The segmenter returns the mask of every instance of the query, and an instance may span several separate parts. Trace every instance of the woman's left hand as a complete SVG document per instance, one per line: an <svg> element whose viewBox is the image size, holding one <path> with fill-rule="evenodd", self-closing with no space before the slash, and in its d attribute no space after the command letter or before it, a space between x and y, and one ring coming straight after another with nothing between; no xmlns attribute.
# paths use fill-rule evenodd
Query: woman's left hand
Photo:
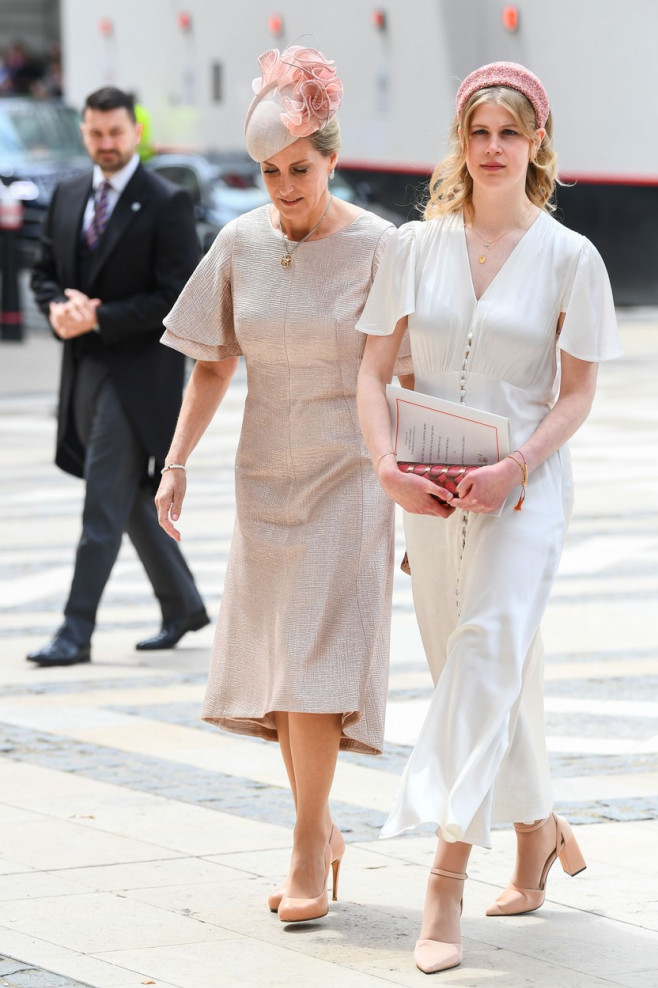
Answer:
<svg viewBox="0 0 658 988"><path fill-rule="evenodd" d="M159 524L175 542L181 542L181 534L174 524L180 517L186 492L186 472L181 469L165 470L162 476L155 499Z"/></svg>
<svg viewBox="0 0 658 988"><path fill-rule="evenodd" d="M507 457L497 463L470 472L458 485L457 492L459 499L452 502L460 509L480 513L491 513L497 511L514 488L520 485L523 478L519 464Z"/></svg>

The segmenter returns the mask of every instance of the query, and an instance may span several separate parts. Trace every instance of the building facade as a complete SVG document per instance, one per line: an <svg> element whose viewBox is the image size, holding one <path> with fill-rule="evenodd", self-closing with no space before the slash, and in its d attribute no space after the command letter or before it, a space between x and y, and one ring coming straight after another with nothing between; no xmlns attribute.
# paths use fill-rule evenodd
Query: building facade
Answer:
<svg viewBox="0 0 658 988"><path fill-rule="evenodd" d="M655 260L658 255L658 139L652 95L658 91L658 62L654 52L658 29L657 0L541 0L524 0L512 5L487 0L391 0L380 5L364 0L334 0L330 5L306 0L246 0L242 3L213 0L60 0L65 93L78 106L89 91L108 82L134 91L151 113L154 140L165 147L232 150L242 148L243 123L260 52L294 43L314 45L336 60L346 90L340 115L343 138L342 167L412 214L418 190L445 149L457 85L477 65L500 59L524 62L542 79L551 97L561 176L573 185L559 190L558 205L565 223L591 237L606 258L619 304L657 303L658 295Z"/></svg>

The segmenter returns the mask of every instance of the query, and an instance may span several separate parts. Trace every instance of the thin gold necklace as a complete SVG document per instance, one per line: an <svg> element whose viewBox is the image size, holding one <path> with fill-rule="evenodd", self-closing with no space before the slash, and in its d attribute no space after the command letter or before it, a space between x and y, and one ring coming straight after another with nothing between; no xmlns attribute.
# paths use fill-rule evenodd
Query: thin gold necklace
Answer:
<svg viewBox="0 0 658 988"><path fill-rule="evenodd" d="M293 263L293 259L292 252L296 250L299 246L310 238L317 230L325 219L330 207L333 197L330 196L327 206L322 216L318 222L302 240L289 244L283 232L281 224L280 214L278 220L280 233L286 247L286 251L280 260L281 266L287 269L291 267Z"/></svg>
<svg viewBox="0 0 658 988"><path fill-rule="evenodd" d="M480 231L477 230L471 220L470 225L471 228L483 242L483 247L487 250L496 243L508 234L517 228L521 227L527 215L527 211L525 211L518 222L506 230L496 238L487 241ZM480 253L477 258L479 264L484 264L487 259L485 253Z"/></svg>

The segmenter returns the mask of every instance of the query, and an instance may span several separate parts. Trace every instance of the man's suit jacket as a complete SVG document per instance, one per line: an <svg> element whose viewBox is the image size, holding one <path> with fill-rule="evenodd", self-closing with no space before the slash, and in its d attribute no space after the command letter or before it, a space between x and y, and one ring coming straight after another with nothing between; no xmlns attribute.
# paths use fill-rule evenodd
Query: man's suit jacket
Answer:
<svg viewBox="0 0 658 988"><path fill-rule="evenodd" d="M163 462L175 428L181 400L184 372L184 357L158 342L163 331L162 320L170 310L199 259L199 249L192 204L187 193L139 165L119 198L103 235L91 257L87 273L86 294L102 299L98 312L102 358L107 365L123 407L145 450L145 466L151 457L153 479ZM39 257L33 270L32 287L39 307L47 316L50 301L64 299L64 288L78 288L79 241L85 208L91 193L92 175L65 180L56 187L44 224ZM73 341L64 342L60 388L56 463L66 471L82 477L85 449L75 429L72 406L77 365Z"/></svg>

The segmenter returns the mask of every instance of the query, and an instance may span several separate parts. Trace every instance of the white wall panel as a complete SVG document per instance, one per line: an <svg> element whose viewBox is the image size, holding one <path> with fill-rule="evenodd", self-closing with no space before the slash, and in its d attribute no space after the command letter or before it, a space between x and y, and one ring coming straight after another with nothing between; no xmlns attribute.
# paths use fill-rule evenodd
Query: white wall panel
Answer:
<svg viewBox="0 0 658 988"><path fill-rule="evenodd" d="M512 35L502 28L502 4L492 0L393 0L380 4L357 0L332 0L331 4L308 0L61 0L66 92L78 106L88 92L107 82L135 90L152 112L156 139L163 143L198 147L241 148L242 130L259 52L296 41L317 46L337 61L346 91L341 117L344 159L393 167L430 166L443 150L458 82L476 65L498 59L520 60L536 71L547 87L556 116L556 142L563 171L593 176L658 177L658 134L655 99L658 88L658 1L650 0L520 0L520 30ZM220 104L212 102L212 64L221 63L225 98ZM376 6L388 12L388 30L379 33L370 22ZM268 32L268 16L279 13L284 19L284 35L277 39ZM176 22L181 10L191 14L192 30L183 33ZM97 25L106 16L115 24L112 35L104 38Z"/></svg>

